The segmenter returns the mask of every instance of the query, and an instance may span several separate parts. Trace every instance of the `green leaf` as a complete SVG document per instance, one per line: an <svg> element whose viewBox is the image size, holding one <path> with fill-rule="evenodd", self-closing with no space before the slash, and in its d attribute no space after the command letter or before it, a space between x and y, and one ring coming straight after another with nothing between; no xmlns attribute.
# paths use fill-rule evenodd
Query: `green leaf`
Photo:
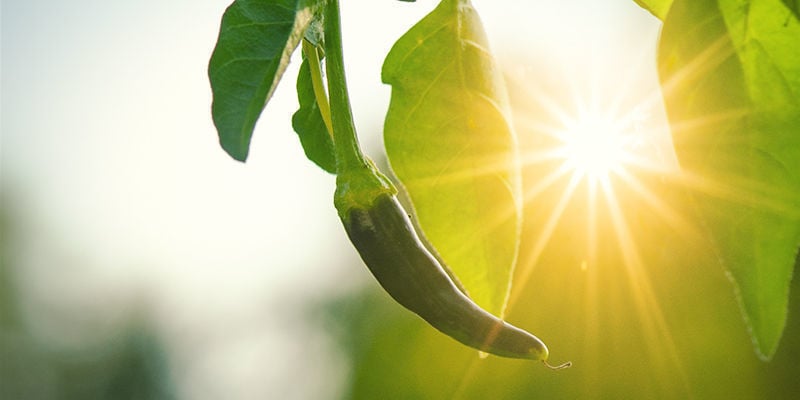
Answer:
<svg viewBox="0 0 800 400"><path fill-rule="evenodd" d="M324 121L315 97L308 58L304 58L297 79L297 92L300 108L294 114L292 118L292 125L300 140L307 158L329 173L336 174L336 168L333 141Z"/></svg>
<svg viewBox="0 0 800 400"><path fill-rule="evenodd" d="M289 62L290 57L300 41L313 16L309 0L236 0L225 12L222 19L219 38L210 60L208 72L213 94L212 116L218 131L221 146L236 160L243 161L247 158L251 138L257 119L274 91Z"/></svg>
<svg viewBox="0 0 800 400"><path fill-rule="evenodd" d="M782 0L786 7L794 14L795 18L800 19L800 0Z"/></svg>
<svg viewBox="0 0 800 400"><path fill-rule="evenodd" d="M637 4L643 8L648 11L653 15L663 21L666 16L673 1L674 0L634 0Z"/></svg>
<svg viewBox="0 0 800 400"><path fill-rule="evenodd" d="M391 167L404 186L413 204L420 227L443 261L452 270L475 301L490 312L503 315L517 254L521 221L520 202L520 181L516 139L510 125L506 91L500 71L491 53L479 18L469 1L445 0L397 41L386 58L382 73L383 82L392 85L391 103L385 122L385 144Z"/></svg>
<svg viewBox="0 0 800 400"><path fill-rule="evenodd" d="M800 39L800 26L779 0L728 0L710 1L676 0L665 22L660 42L658 64L676 150L688 181L696 191L699 207L718 249L720 258L733 280L741 307L759 354L764 359L770 359L775 352L785 325L788 302L788 289L800 240L800 53L796 50Z"/></svg>

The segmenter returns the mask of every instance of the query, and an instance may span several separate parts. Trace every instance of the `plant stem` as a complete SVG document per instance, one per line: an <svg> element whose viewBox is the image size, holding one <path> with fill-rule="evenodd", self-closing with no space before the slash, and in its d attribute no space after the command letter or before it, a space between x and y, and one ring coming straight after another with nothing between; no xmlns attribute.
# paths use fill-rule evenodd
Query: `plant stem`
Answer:
<svg viewBox="0 0 800 400"><path fill-rule="evenodd" d="M325 31L326 65L336 163L337 184L334 196L334 204L343 222L350 221L350 210L355 209L367 210L375 206L375 201L385 195L394 196L398 191L388 178L379 171L372 161L365 157L360 148L355 129L345 77L339 9L339 0L328 0L325 15Z"/></svg>
<svg viewBox="0 0 800 400"><path fill-rule="evenodd" d="M309 63L313 90L321 116L329 134L333 138L333 131L330 107L326 90L324 86L320 66L320 60L317 47L304 39L302 42L303 50Z"/></svg>
<svg viewBox="0 0 800 400"><path fill-rule="evenodd" d="M360 148L356 134L345 76L342 45L340 13L338 0L329 0L326 8L325 21L326 26L325 30L326 64L328 87L330 95L330 102L336 160L337 174L363 168L368 164Z"/></svg>

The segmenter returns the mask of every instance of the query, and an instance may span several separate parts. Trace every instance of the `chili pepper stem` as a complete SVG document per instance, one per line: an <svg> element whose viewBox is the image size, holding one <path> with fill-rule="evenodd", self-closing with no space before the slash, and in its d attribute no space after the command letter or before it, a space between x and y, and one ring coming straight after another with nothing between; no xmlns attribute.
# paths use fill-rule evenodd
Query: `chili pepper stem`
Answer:
<svg viewBox="0 0 800 400"><path fill-rule="evenodd" d="M330 0L327 5L325 19L326 26L325 33L325 41L327 61L326 66L329 93L330 97L331 115L336 156L337 172L341 172L345 170L362 168L366 163L355 133L354 125L345 75L343 57L340 14L338 0Z"/></svg>
<svg viewBox="0 0 800 400"><path fill-rule="evenodd" d="M373 162L363 155L357 138L345 76L342 45L340 13L338 0L329 0L326 7L325 18L326 27L325 32L326 68L336 162L337 178L337 187L334 199L335 205L341 217L345 218L352 207L369 207L376 198L382 193L396 194L397 190L388 179L378 171Z"/></svg>

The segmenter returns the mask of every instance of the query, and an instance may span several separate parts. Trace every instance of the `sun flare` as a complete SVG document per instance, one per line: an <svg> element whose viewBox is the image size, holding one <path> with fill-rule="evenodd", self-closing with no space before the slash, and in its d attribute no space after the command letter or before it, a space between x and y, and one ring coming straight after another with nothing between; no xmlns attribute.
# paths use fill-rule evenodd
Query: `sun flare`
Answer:
<svg viewBox="0 0 800 400"><path fill-rule="evenodd" d="M563 270L555 272L578 282L581 299L574 307L589 316L583 340L590 354L597 354L599 321L592 319L608 301L606 289L612 284L623 282L613 296L632 306L641 327L640 333L653 351L647 355L673 370L682 371L682 366L659 299L653 285L647 257L654 251L649 238L662 234L649 232L645 227L667 225L684 237L698 236L690 221L670 204L665 186L679 171L662 105L656 101L661 94L645 94L627 99L624 92L602 96L596 87L585 90L572 90L569 97L535 94L530 105L531 113L520 118L521 131L530 134L528 147L520 154L531 184L524 189L524 202L536 210L529 222L532 232L518 266L519 271L508 304L509 309L515 306L526 286L533 284L535 274L564 258Z"/></svg>
<svg viewBox="0 0 800 400"><path fill-rule="evenodd" d="M621 171L628 157L630 133L625 131L627 127L610 116L595 112L581 114L572 120L565 121L565 129L558 135L562 142L559 152L564 161L567 168L575 172L581 177L596 181L606 181L611 173Z"/></svg>

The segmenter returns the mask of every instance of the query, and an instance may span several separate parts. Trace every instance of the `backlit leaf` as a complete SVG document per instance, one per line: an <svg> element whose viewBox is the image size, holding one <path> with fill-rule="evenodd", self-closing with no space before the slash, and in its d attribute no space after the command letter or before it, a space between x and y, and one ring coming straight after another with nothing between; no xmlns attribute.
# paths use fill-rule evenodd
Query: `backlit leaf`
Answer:
<svg viewBox="0 0 800 400"><path fill-rule="evenodd" d="M385 122L385 144L391 167L409 195L424 234L476 302L489 311L499 315L503 314L517 253L520 228L520 183L516 139L510 125L506 91L500 71L490 51L480 19L469 1L445 0L397 41L386 58L382 73L383 82L392 85L391 103Z"/></svg>
<svg viewBox="0 0 800 400"><path fill-rule="evenodd" d="M637 4L648 11L659 19L664 20L673 0L634 0Z"/></svg>
<svg viewBox="0 0 800 400"><path fill-rule="evenodd" d="M788 302L788 289L800 240L800 51L800 25L780 0L727 0L711 1L675 0L664 24L659 51L659 69L677 153L689 185L696 190L700 210L717 246L721 260L735 283L738 298L760 356L768 360L775 352L785 325Z"/></svg>
<svg viewBox="0 0 800 400"><path fill-rule="evenodd" d="M800 1L798 0L783 0L783 2L786 6L794 14L795 18L800 19Z"/></svg>

